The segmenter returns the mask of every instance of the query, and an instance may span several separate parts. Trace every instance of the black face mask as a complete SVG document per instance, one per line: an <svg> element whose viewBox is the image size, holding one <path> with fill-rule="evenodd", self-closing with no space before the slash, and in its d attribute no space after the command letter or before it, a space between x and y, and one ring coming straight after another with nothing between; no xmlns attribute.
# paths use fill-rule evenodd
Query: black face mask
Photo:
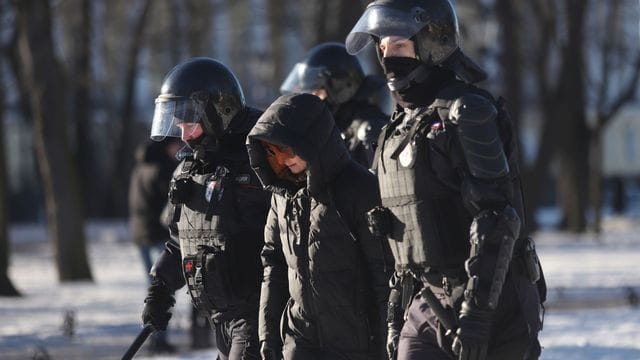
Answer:
<svg viewBox="0 0 640 360"><path fill-rule="evenodd" d="M382 59L382 64L383 70L386 75L388 82L395 85L402 81L411 80L406 78L414 71L423 64L420 60L414 58L402 57L386 57ZM401 88L396 90L402 90Z"/></svg>
<svg viewBox="0 0 640 360"><path fill-rule="evenodd" d="M437 66L427 68L419 59L399 57L388 57L383 59L382 65L387 77L388 84L392 97L403 107L409 107L426 106L431 104L435 98L436 94L445 83L454 79L455 75L450 71Z"/></svg>

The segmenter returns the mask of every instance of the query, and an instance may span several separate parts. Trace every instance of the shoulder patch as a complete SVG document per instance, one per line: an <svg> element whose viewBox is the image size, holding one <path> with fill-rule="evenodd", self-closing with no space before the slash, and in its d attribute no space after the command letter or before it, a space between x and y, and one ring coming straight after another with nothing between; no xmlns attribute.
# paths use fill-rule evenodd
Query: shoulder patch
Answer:
<svg viewBox="0 0 640 360"><path fill-rule="evenodd" d="M245 185L250 184L251 177L250 174L239 174L235 176L235 182L239 184Z"/></svg>

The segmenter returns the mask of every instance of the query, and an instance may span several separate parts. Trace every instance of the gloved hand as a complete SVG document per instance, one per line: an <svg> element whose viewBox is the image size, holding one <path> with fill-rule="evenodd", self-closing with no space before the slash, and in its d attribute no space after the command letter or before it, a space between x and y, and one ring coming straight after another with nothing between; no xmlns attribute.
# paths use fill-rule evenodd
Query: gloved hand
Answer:
<svg viewBox="0 0 640 360"><path fill-rule="evenodd" d="M267 341L261 341L260 354L261 354L262 360L281 360L282 358L282 354L280 350L278 350L280 346L275 346L271 344Z"/></svg>
<svg viewBox="0 0 640 360"><path fill-rule="evenodd" d="M484 360L486 357L491 327L492 311L484 310L479 309L475 304L466 300L463 302L459 317L459 326L452 347L453 351L458 355L458 360Z"/></svg>
<svg viewBox="0 0 640 360"><path fill-rule="evenodd" d="M391 324L389 324L388 328L386 346L387 354L389 360L395 360L397 356L398 344L399 344L400 330Z"/></svg>
<svg viewBox="0 0 640 360"><path fill-rule="evenodd" d="M166 330L169 321L172 315L170 310L175 303L173 293L162 280L155 278L152 282L148 290L148 294L144 301L145 305L142 314L142 320L144 324L150 323L154 326L156 330L162 331Z"/></svg>

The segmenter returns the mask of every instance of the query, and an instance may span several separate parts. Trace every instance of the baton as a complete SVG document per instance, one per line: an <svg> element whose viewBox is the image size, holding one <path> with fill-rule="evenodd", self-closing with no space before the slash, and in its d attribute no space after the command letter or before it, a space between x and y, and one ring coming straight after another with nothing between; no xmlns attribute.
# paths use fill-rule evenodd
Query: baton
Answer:
<svg viewBox="0 0 640 360"><path fill-rule="evenodd" d="M453 331L457 328L456 321L449 311L447 311L427 285L422 288L421 294L424 299L433 312L447 331L445 335L449 335L454 334Z"/></svg>
<svg viewBox="0 0 640 360"><path fill-rule="evenodd" d="M124 355L123 354L122 360L131 360L146 340L155 330L152 324L148 323L149 324L145 324L143 328L139 333Z"/></svg>

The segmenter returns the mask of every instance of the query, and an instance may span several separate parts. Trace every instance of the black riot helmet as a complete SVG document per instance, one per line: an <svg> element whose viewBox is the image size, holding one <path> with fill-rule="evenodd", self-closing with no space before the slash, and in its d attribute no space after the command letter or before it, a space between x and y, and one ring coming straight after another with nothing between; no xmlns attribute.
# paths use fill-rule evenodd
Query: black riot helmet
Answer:
<svg viewBox="0 0 640 360"><path fill-rule="evenodd" d="M166 137L181 137L181 130L177 125L184 123L200 123L206 135L220 138L229 126L234 116L245 108L245 98L241 87L237 79L228 67L216 60L204 57L196 57L188 60L174 67L166 76L161 88L160 94L155 101L155 109L150 137L158 142Z"/></svg>
<svg viewBox="0 0 640 360"><path fill-rule="evenodd" d="M428 67L441 66L454 72L465 81L472 83L486 79L484 71L470 59L463 54L459 47L459 32L457 16L453 7L449 0L378 0L369 4L361 17L346 38L346 49L351 54L356 54L372 41L377 43L386 36L398 36L413 40L418 58L422 62Z"/></svg>
<svg viewBox="0 0 640 360"><path fill-rule="evenodd" d="M364 72L358 59L347 52L343 44L335 42L328 42L316 46L309 51L303 61L297 63L283 83L280 89L282 94L297 93L311 93L315 90L324 89L327 93L329 103L336 106L348 101L356 94L365 77Z"/></svg>

